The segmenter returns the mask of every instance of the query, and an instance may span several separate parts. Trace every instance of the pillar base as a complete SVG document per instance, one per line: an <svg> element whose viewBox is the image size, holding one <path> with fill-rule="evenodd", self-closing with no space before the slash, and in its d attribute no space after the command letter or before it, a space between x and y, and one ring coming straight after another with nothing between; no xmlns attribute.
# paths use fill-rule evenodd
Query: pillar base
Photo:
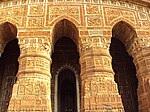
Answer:
<svg viewBox="0 0 150 112"><path fill-rule="evenodd" d="M46 76L44 78L44 76L42 77L23 77L18 80L16 84L14 84L13 89L12 96L9 103L8 112L21 112L19 111L28 112L51 112L51 107L50 90L50 78Z"/></svg>

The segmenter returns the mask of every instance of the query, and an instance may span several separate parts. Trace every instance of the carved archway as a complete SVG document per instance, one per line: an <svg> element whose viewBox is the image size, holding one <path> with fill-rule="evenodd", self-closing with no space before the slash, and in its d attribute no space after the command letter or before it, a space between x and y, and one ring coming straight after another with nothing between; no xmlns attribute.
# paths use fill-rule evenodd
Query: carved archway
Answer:
<svg viewBox="0 0 150 112"><path fill-rule="evenodd" d="M118 86L119 93L121 96L124 108L126 112L137 112L138 110L138 102L137 91L138 81L136 75L136 70L135 66L133 62L133 59L127 51L131 46L133 44L134 40L136 37L136 33L133 27L127 23L123 21L120 21L113 27L112 32L112 36L110 48L110 53L112 57L112 66L115 73L115 80Z"/></svg>
<svg viewBox="0 0 150 112"><path fill-rule="evenodd" d="M16 38L17 32L17 27L12 24L8 22L7 22L0 25L0 43L1 47L0 48L0 53L2 54L0 58L0 100L0 111L7 111L12 94L13 85L15 84L16 80L16 75L18 71L18 65L19 67L18 58L20 54L20 51L18 43L18 39Z"/></svg>
<svg viewBox="0 0 150 112"><path fill-rule="evenodd" d="M16 38L17 34L17 27L14 25L8 22L6 22L1 24L0 25L0 53L2 53L6 44L12 40Z"/></svg>
<svg viewBox="0 0 150 112"><path fill-rule="evenodd" d="M62 15L58 17L51 22L51 25L55 27L57 23L63 20L67 20L71 22L76 26L79 26L80 24L77 20L70 16L66 15Z"/></svg>
<svg viewBox="0 0 150 112"><path fill-rule="evenodd" d="M72 72L75 77L74 76L75 80L74 78L75 83L74 81L75 85L76 100L75 104L76 102L76 108L77 110L75 111L79 112L80 110L80 90L79 86L80 88L79 83L80 83L79 76L79 72L77 68L77 67L67 64L63 66L62 66L56 70L57 72L56 71L55 82L55 112L56 112L60 111L58 110L59 102L60 99L58 98L59 94L58 89L59 91L59 82L60 84L59 79L60 81L59 76L63 71L68 70Z"/></svg>
<svg viewBox="0 0 150 112"><path fill-rule="evenodd" d="M122 42L123 42L123 43L128 51L129 47L130 48L134 41L134 40L137 36L136 32L134 28L135 27L133 27L128 23L124 21L120 21L118 22L113 26L112 31L112 37L114 37L118 39Z"/></svg>
<svg viewBox="0 0 150 112"><path fill-rule="evenodd" d="M76 26L71 22L65 19L64 19L60 21L54 26L53 33L53 38L52 42L54 46L53 48L52 61L51 69L52 77L52 82L51 86L52 94L52 103L54 104L52 107L54 112L62 111L57 109L59 108L58 105L59 101L58 100L59 92L58 94L59 82L59 75L62 70L67 69L71 70L74 74L75 76L76 87L75 87L77 95L76 102L77 102L76 111L77 112L79 112L80 106L79 93L80 95L79 84L79 76L80 66L79 61L78 44L78 30ZM75 72L78 71L78 74Z"/></svg>
<svg viewBox="0 0 150 112"><path fill-rule="evenodd" d="M52 40L52 45L55 45L56 41L63 37L68 37L74 41L78 48L79 40L78 41L79 37L79 32L77 28L74 23L66 19L63 19L61 20L55 24L54 29L53 27Z"/></svg>

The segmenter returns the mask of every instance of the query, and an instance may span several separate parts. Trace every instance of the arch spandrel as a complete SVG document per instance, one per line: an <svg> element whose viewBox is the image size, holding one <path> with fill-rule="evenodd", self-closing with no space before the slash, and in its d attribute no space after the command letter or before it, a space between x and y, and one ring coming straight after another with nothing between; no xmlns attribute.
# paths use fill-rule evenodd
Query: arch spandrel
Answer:
<svg viewBox="0 0 150 112"><path fill-rule="evenodd" d="M0 18L0 24L2 24L6 22L8 22L12 24L18 28L20 26L22 26L20 21L17 21L21 18L14 18L14 19L7 17L8 18L4 17L2 18Z"/></svg>
<svg viewBox="0 0 150 112"><path fill-rule="evenodd" d="M51 21L52 28L54 28L57 23L62 20L65 19L73 23L76 27L80 26L80 22L72 17L67 15L62 15L57 18Z"/></svg>
<svg viewBox="0 0 150 112"><path fill-rule="evenodd" d="M120 17L115 19L110 23L110 27L111 25L113 29L113 25L114 27L118 22L123 21L130 25L130 26L135 28L139 25L129 19L122 17Z"/></svg>
<svg viewBox="0 0 150 112"><path fill-rule="evenodd" d="M6 15L1 18L0 19L0 24L7 22L11 23L17 27L17 28L21 26L23 26L24 22L23 24L22 17L25 15L15 15L18 17L13 16L15 17L7 17L7 15ZM11 8L10 10L12 10Z"/></svg>

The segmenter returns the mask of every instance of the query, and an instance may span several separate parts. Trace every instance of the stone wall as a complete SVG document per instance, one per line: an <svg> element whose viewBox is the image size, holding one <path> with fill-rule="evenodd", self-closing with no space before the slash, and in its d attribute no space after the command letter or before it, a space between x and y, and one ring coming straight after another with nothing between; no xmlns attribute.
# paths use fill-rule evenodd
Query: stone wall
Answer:
<svg viewBox="0 0 150 112"><path fill-rule="evenodd" d="M62 20L65 19L73 23L78 30L78 34L74 34L74 41L77 41L80 55L81 75L80 73L81 83L81 112L97 111L98 110L103 111L110 106L114 112L123 111L123 109L120 96L118 92L116 83L114 81L114 74L111 63L111 57L109 53L109 48L111 41L111 37L115 36L124 43L129 54L134 58L134 62L137 71L138 85L139 112L146 112L150 111L150 102L149 104L150 96L150 57L150 11L149 4L134 2L128 2L117 0L85 0L83 3L83 0L58 0L54 2L51 0L18 0L16 1L0 2L0 21L1 25L0 38L1 53L8 42L15 38L11 36L11 34L15 35L15 29L13 25L16 26L17 32L16 38L18 39L20 48L19 67L16 84L14 84L12 96L10 102L8 111L51 111L50 87L51 77L50 71L51 61L51 56L54 44L54 28L57 23ZM12 23L8 25L9 31L3 24L7 22ZM116 24L120 22L123 22L122 27ZM99 89L98 85L104 86L104 88ZM112 89L107 88L111 85Z"/></svg>

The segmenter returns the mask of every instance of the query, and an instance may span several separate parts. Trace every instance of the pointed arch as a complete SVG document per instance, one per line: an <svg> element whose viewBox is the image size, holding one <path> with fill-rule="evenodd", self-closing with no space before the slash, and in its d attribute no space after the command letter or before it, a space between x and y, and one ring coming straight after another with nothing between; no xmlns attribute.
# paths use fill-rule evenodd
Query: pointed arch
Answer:
<svg viewBox="0 0 150 112"><path fill-rule="evenodd" d="M118 23L118 22L123 21L129 24L131 24L129 25L133 27L137 26L136 22L135 24L133 20L132 22L131 20L124 17L119 17L115 19L109 24L112 26L113 26Z"/></svg>
<svg viewBox="0 0 150 112"><path fill-rule="evenodd" d="M15 19L7 18L3 18L0 20L0 24L7 23L7 22L12 24L17 27L19 26L19 22L17 22L17 18L15 21Z"/></svg>
<svg viewBox="0 0 150 112"><path fill-rule="evenodd" d="M134 58L132 56L132 51L129 51L129 50L137 37L137 34L135 28L135 24L131 23L133 22L128 21L125 19L117 19L116 23L114 25L113 23L112 32L112 37L110 47L110 54L112 58L112 66L114 73L114 77L115 81L117 84L119 93L120 93L125 111L132 111L136 112L138 109L138 104L137 89L138 83L136 75L136 70L135 66L133 62ZM129 104L131 105L133 106L129 106ZM123 96L127 95L126 96L126 97ZM125 94L128 93L130 94ZM129 103L126 103L127 102Z"/></svg>
<svg viewBox="0 0 150 112"><path fill-rule="evenodd" d="M80 24L77 20L70 16L62 15L58 17L51 22L51 24L53 27L60 21L64 19L65 19L71 22L76 26L79 26Z"/></svg>
<svg viewBox="0 0 150 112"><path fill-rule="evenodd" d="M76 89L77 99L77 112L81 111L80 110L80 96L79 92L80 94L79 90L80 92L79 84L80 82L79 77L79 73L77 69L76 71L76 68L69 64L66 64L61 67L57 69L57 72L55 78L56 76L55 81L55 112L59 111L58 110L57 108L58 104L58 92L56 92L58 89L58 80L59 74L63 71L68 69L69 70L74 73L76 85Z"/></svg>
<svg viewBox="0 0 150 112"><path fill-rule="evenodd" d="M12 40L16 38L17 34L17 27L13 24L9 22L5 22L1 24L0 25L0 32L2 36L1 39L2 42L3 40L3 43L7 43Z"/></svg>
<svg viewBox="0 0 150 112"><path fill-rule="evenodd" d="M118 38L119 40L123 42L126 47L127 51L129 49L134 41L134 40L137 36L137 34L134 27L129 23L128 23L125 21L118 21L112 28L112 37Z"/></svg>
<svg viewBox="0 0 150 112"><path fill-rule="evenodd" d="M15 39L16 39L17 33L17 27L13 24L9 22L4 22L0 24L0 54L3 53L4 48L6 45L6 44Z"/></svg>
<svg viewBox="0 0 150 112"><path fill-rule="evenodd" d="M52 33L52 41L53 47L55 45L56 41L63 37L67 37L73 40L77 46L78 47L79 32L78 29L75 24L71 21L67 19L61 19L61 20L57 22L53 28Z"/></svg>

